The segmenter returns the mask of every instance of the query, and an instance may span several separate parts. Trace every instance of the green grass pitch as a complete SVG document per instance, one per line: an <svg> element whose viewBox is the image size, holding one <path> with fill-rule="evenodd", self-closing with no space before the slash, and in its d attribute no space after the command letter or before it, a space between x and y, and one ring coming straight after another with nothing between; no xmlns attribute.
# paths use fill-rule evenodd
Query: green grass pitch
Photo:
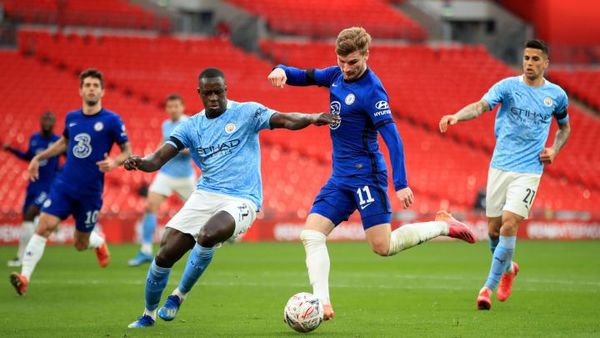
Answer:
<svg viewBox="0 0 600 338"><path fill-rule="evenodd" d="M429 243L388 258L381 258L371 253L366 243L329 243L332 264L331 291L336 317L332 322L323 323L311 336L332 337L579 337L600 336L600 242L546 242L518 241L515 258L522 266L511 297L505 304L494 299L492 310L483 312L475 310L475 298L488 272L490 259L487 243L472 245L456 242ZM143 311L143 289L147 267L127 268L126 261L138 250L135 245L112 246L113 261L107 269L98 268L93 252L77 252L71 247L48 247L35 273L27 296L18 297L8 282L9 269L3 263L14 255L15 247L0 247L4 280L0 287L0 337L138 337L151 336L174 337L244 337L299 336L282 322L283 305L293 293L310 290L304 264L304 253L301 243L271 243L225 245L217 251L212 264L183 305L177 319L171 322L157 321L155 328L132 330L125 327ZM175 266L163 298L176 286L184 265L184 258Z"/></svg>

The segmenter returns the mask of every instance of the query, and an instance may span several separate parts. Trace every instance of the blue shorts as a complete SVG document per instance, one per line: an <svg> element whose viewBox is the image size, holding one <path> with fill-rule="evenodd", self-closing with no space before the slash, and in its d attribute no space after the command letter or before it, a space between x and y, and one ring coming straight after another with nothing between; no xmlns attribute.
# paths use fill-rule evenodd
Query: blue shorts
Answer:
<svg viewBox="0 0 600 338"><path fill-rule="evenodd" d="M28 186L22 212L24 214L31 205L35 205L40 211L42 208L44 203L48 196L49 191L49 187L43 186L45 187L35 186Z"/></svg>
<svg viewBox="0 0 600 338"><path fill-rule="evenodd" d="M99 213L102 206L102 195L74 196L53 185L48 198L43 205L42 212L50 214L63 220L72 214L76 222L76 230L87 233L92 231L96 225Z"/></svg>
<svg viewBox="0 0 600 338"><path fill-rule="evenodd" d="M354 211L358 209L365 230L373 226L391 222L391 208L389 199L387 193L387 173L381 173L368 177L331 177L316 197L310 212L319 214L331 220L336 226L343 221L346 221Z"/></svg>

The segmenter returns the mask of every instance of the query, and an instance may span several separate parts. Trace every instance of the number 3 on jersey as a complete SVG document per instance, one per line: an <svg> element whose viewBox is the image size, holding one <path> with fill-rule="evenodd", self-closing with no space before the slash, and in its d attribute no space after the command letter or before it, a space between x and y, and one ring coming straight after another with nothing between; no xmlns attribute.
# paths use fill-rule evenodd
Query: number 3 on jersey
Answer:
<svg viewBox="0 0 600 338"><path fill-rule="evenodd" d="M364 187L360 188L357 189L357 193L359 200L359 204L361 211L375 201L371 194L369 187L365 185ZM363 196L363 192L364 192L366 199Z"/></svg>
<svg viewBox="0 0 600 338"><path fill-rule="evenodd" d="M75 157L82 159L88 157L92 153L91 138L90 134L84 133L80 133L73 138L77 143L72 150Z"/></svg>

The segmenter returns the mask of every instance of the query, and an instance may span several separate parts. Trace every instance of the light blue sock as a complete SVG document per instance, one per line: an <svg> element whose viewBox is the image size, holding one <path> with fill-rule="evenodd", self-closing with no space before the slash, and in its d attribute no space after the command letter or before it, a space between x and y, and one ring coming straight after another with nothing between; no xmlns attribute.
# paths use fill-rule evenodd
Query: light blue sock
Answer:
<svg viewBox="0 0 600 338"><path fill-rule="evenodd" d="M494 252L493 257L491 268L485 286L494 291L500 280L503 273L505 272L507 265L511 263L514 251L516 240L516 236L499 236L499 243Z"/></svg>
<svg viewBox="0 0 600 338"><path fill-rule="evenodd" d="M157 217L155 213L146 212L144 217L142 225L142 243L145 244L152 244L153 242L154 232L156 227L157 221Z"/></svg>
<svg viewBox="0 0 600 338"><path fill-rule="evenodd" d="M146 281L145 292L145 299L146 309L152 311L158 307L162 293L167 284L171 268L164 268L157 265L153 259L148 272Z"/></svg>
<svg viewBox="0 0 600 338"><path fill-rule="evenodd" d="M211 262L214 252L214 248L205 248L198 244L196 244L190 254L187 261L185 269L182 276L182 279L178 287L179 291L184 294L188 293Z"/></svg>
<svg viewBox="0 0 600 338"><path fill-rule="evenodd" d="M489 246L492 254L494 254L494 252L499 242L499 237L491 237L490 235L489 240Z"/></svg>

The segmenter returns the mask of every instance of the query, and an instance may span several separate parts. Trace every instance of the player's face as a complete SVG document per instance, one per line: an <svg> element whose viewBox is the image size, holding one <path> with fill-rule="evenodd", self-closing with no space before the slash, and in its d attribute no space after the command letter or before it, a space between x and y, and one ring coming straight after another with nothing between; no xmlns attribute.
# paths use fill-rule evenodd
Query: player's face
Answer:
<svg viewBox="0 0 600 338"><path fill-rule="evenodd" d="M362 55L360 51L356 51L345 56L337 55L337 61L340 68L343 74L344 80L351 80L355 79L359 77L363 74L367 67L366 63L368 59L369 54L368 50L365 55Z"/></svg>
<svg viewBox="0 0 600 338"><path fill-rule="evenodd" d="M200 87L198 88L198 92L202 100L206 114L211 115L220 114L226 110L227 102L226 94L227 90L223 77L217 77L215 78L205 78L200 81Z"/></svg>
<svg viewBox="0 0 600 338"><path fill-rule="evenodd" d="M548 66L549 62L547 57L542 50L533 48L525 48L523 56L523 71L526 77L530 80L534 80L543 77L544 73Z"/></svg>
<svg viewBox="0 0 600 338"><path fill-rule="evenodd" d="M40 122L42 131L48 132L53 130L53 128L55 124L55 119L53 115L49 114L45 114L41 116Z"/></svg>
<svg viewBox="0 0 600 338"><path fill-rule="evenodd" d="M184 106L182 102L180 100L176 99L177 100L168 100L166 103L165 109L171 120L177 120L183 115L184 111Z"/></svg>
<svg viewBox="0 0 600 338"><path fill-rule="evenodd" d="M80 95L85 103L90 106L94 106L100 101L104 94L104 90L99 79L92 77L88 77L84 79L80 89Z"/></svg>

